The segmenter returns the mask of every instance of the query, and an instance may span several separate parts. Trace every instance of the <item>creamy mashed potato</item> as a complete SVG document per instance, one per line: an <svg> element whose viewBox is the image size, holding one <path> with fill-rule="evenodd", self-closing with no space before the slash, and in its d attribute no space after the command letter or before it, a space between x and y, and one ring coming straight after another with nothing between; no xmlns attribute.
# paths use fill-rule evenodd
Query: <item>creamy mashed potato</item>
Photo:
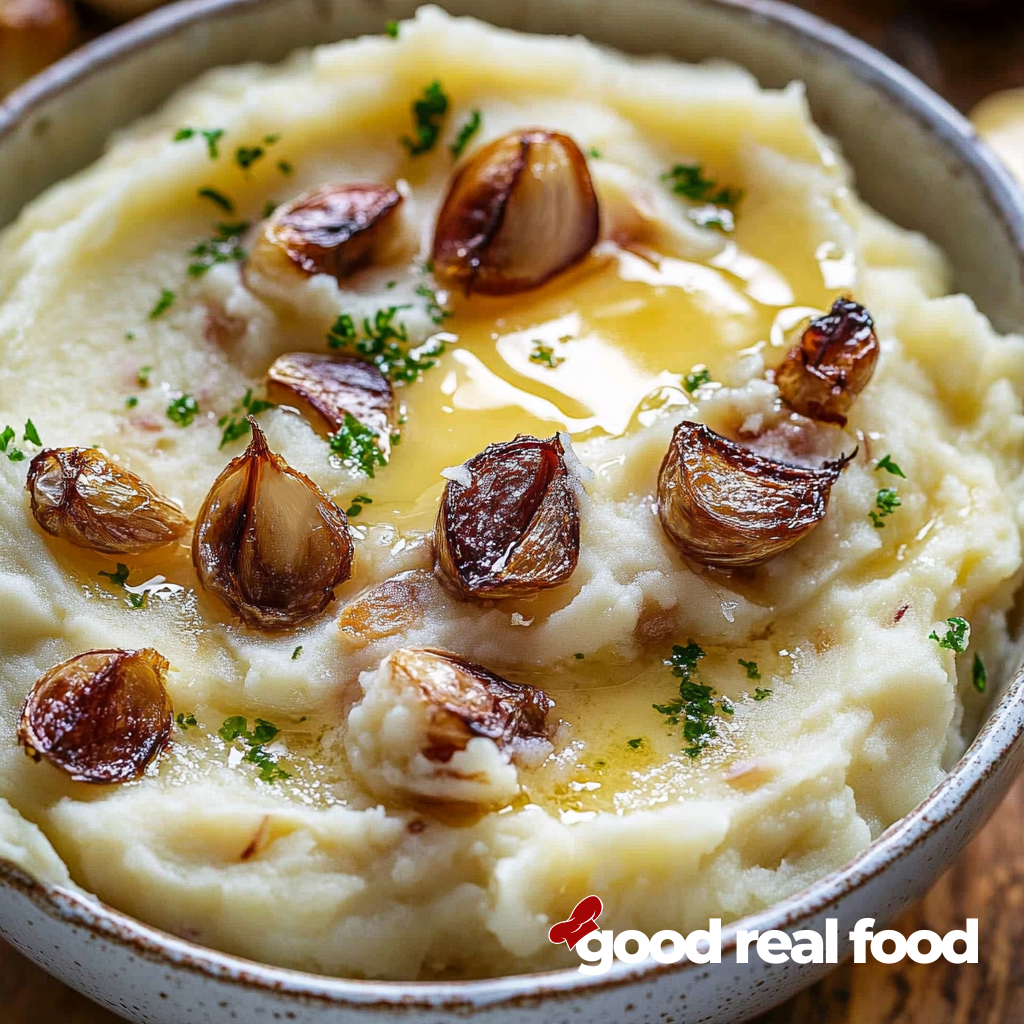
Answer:
<svg viewBox="0 0 1024 1024"><path fill-rule="evenodd" d="M271 446L346 508L358 494L373 498L353 522L355 571L323 618L283 635L243 629L198 584L186 543L129 558L130 587L161 577L141 609L103 576L119 561L45 536L29 513L25 461L0 458L0 854L43 879L73 883L152 924L213 947L276 964L348 976L411 978L481 976L573 964L575 956L547 941L547 930L588 893L602 896L605 927L687 930L767 906L839 866L923 798L960 754L988 699L971 684L976 655L994 683L1011 668L1006 615L1020 577L1024 343L999 336L966 296L950 294L946 261L927 240L884 221L858 201L842 157L811 121L800 85L770 92L736 66L628 59L578 40L522 36L425 9L398 34L322 47L276 66L216 70L116 138L95 166L39 197L0 238L0 419L18 431L6 450L38 451L21 433L30 417L46 446L97 445L195 515L214 480L247 439L222 447L219 423L284 351L325 351L325 335L341 311L359 319L395 305L413 343L443 335L448 350L418 383L397 389L406 419L389 464L370 479L341 464L303 418L282 407L258 414ZM602 212L603 240L583 264L539 289L506 299L437 295L452 315L438 324L427 260L435 215L455 166L448 147L474 109L482 123L467 152L514 128L540 126L571 134L588 158ZM519 432L545 437L565 430L585 468L579 565L568 583L528 599L461 604L432 579L430 537L446 469ZM813 463L860 448L833 490L826 519L795 547L753 572L699 571L668 544L655 510L658 469L676 423L693 418L769 454ZM174 711L196 719L137 783L89 787L27 757L14 741L19 707L38 676L56 663L91 648L150 646L167 657ZM513 680L541 687L556 701L554 747L512 766L489 740L473 740L464 758L486 774L493 810L454 805L430 778L418 787L427 804L396 794L419 722L377 667L398 646L447 648ZM189 252L225 221L259 221L265 208L327 181L399 183L404 251L344 282L317 275L281 297L250 289L231 258L192 278ZM766 372L839 293L853 296L873 314L882 355L872 381L854 404L847 429L815 427L787 411ZM652 705L671 700L677 684L662 659L692 638L706 651L698 678L735 705L698 757ZM743 191L732 233L698 226L661 175L675 163L700 164L711 178ZM407 572L416 611L399 632L374 639L339 624L339 612L368 586ZM270 721L281 730L269 750L289 777L268 783L217 730L235 714ZM433 152L413 158L398 140L411 129L410 104L436 79L452 101ZM954 615L971 622L970 647L959 657L929 637ZM637 208L658 231L653 255L622 243ZM879 490L896 485L902 503L876 528L870 518ZM164 411L182 393L195 397L200 414L186 427ZM223 130L209 148L202 134L174 141L182 128ZM712 382L690 389L685 375L705 364ZM539 341L558 355L554 367L532 359ZM238 146L264 150L245 170ZM230 212L199 193L206 188L229 199ZM887 454L906 477L875 468Z"/></svg>

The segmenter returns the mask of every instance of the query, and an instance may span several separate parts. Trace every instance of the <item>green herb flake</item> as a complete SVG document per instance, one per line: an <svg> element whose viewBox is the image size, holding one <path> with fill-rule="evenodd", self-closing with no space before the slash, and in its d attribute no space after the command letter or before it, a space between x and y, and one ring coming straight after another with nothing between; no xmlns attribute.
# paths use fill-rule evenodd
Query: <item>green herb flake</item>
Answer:
<svg viewBox="0 0 1024 1024"><path fill-rule="evenodd" d="M123 588L126 586L130 573L128 566L123 563L117 563L114 572L100 571L97 575L108 578L112 585Z"/></svg>
<svg viewBox="0 0 1024 1024"><path fill-rule="evenodd" d="M426 300L426 310L433 323L439 326L452 316L452 312L438 301L437 291L422 283L415 288L415 293Z"/></svg>
<svg viewBox="0 0 1024 1024"><path fill-rule="evenodd" d="M692 201L722 206L735 206L741 200L743 192L739 189L720 187L715 180L705 177L702 166L698 164L677 164L661 175L663 181L669 182L674 193Z"/></svg>
<svg viewBox="0 0 1024 1024"><path fill-rule="evenodd" d="M248 737L247 726L247 719L242 716L234 716L226 719L219 729L218 734L224 742L229 743L240 737Z"/></svg>
<svg viewBox="0 0 1024 1024"><path fill-rule="evenodd" d="M301 655L303 651L303 646L299 644L294 650L291 656L291 660L296 661Z"/></svg>
<svg viewBox="0 0 1024 1024"><path fill-rule="evenodd" d="M375 475L375 467L383 467L387 465L388 459L377 443L377 434L346 411L342 427L329 438L330 449L344 465L357 469L372 479Z"/></svg>
<svg viewBox="0 0 1024 1024"><path fill-rule="evenodd" d="M715 722L716 712L733 714L733 706L728 700L716 696L713 688L695 681L693 677L698 661L706 656L706 652L691 639L685 646L673 645L671 656L664 663L671 668L672 675L680 680L677 697L663 705L655 704L653 709L666 716L667 725L674 726L682 725L683 737L689 745L682 752L695 759L717 734Z"/></svg>
<svg viewBox="0 0 1024 1024"><path fill-rule="evenodd" d="M453 157L457 159L461 156L469 143L481 128L482 118L480 110L474 109L467 120L462 124L454 141L450 144L449 149Z"/></svg>
<svg viewBox="0 0 1024 1024"><path fill-rule="evenodd" d="M226 414L218 419L217 425L223 429L219 449L232 442L251 433L251 428L248 417L257 415L261 412L276 407L275 403L254 397L252 388L249 388L241 400L232 409L230 414Z"/></svg>
<svg viewBox="0 0 1024 1024"><path fill-rule="evenodd" d="M124 336L125 340L130 341L135 340L136 336L134 332L130 330L124 330Z"/></svg>
<svg viewBox="0 0 1024 1024"><path fill-rule="evenodd" d="M148 604L148 593L144 592L141 594L136 594L134 593L128 594L128 598L131 608L136 610L146 608Z"/></svg>
<svg viewBox="0 0 1024 1024"><path fill-rule="evenodd" d="M976 653L974 657L972 669L972 682L976 691L980 693L985 693L987 686L987 672L980 656Z"/></svg>
<svg viewBox="0 0 1024 1024"><path fill-rule="evenodd" d="M353 318L348 313L340 313L329 331L327 337L328 348L335 349L345 348L354 343L359 336Z"/></svg>
<svg viewBox="0 0 1024 1024"><path fill-rule="evenodd" d="M897 464L893 462L889 454L887 454L876 463L875 470L883 470L893 475L906 479L904 472Z"/></svg>
<svg viewBox="0 0 1024 1024"><path fill-rule="evenodd" d="M753 696L753 700L759 702L765 700L772 695L773 691L769 688L756 687Z"/></svg>
<svg viewBox="0 0 1024 1024"><path fill-rule="evenodd" d="M259 777L262 781L270 783L284 780L292 776L280 767L276 758L265 750L265 745L273 741L280 731L276 726L262 719L256 718L254 730L249 731L247 719L243 716L234 716L225 720L217 733L225 743L231 743L240 738L249 748L242 760L257 765L260 769Z"/></svg>
<svg viewBox="0 0 1024 1024"><path fill-rule="evenodd" d="M225 133L224 129L198 129L187 127L178 130L173 139L174 143L188 140L198 136L202 137L206 143L209 159L216 160L219 156L218 142Z"/></svg>
<svg viewBox="0 0 1024 1024"><path fill-rule="evenodd" d="M7 425L2 433L0 433L0 451L7 451L8 446L12 440L14 440L16 436L16 431L9 425Z"/></svg>
<svg viewBox="0 0 1024 1024"><path fill-rule="evenodd" d="M413 102L412 109L414 120L414 137L402 136L401 141L413 157L426 153L433 149L440 134L442 121L449 108L449 101L438 81L434 81L425 88L422 97Z"/></svg>
<svg viewBox="0 0 1024 1024"><path fill-rule="evenodd" d="M241 244L242 237L250 226L246 221L232 224L218 224L212 237L200 243L188 252L194 261L188 266L188 274L194 278L203 276L212 266L233 261L242 263L247 257L247 253Z"/></svg>
<svg viewBox="0 0 1024 1024"><path fill-rule="evenodd" d="M378 310L372 320L368 317L363 319L361 337L352 317L345 313L339 315L327 336L328 347L335 349L352 349L358 354L369 359L391 381L411 385L419 380L423 373L436 365L438 358L446 349L446 342L440 337L432 338L417 348L408 348L407 328L395 318L400 311L411 307L402 305L388 307Z"/></svg>
<svg viewBox="0 0 1024 1024"><path fill-rule="evenodd" d="M966 651L970 636L970 624L961 617L951 617L946 620L947 628L945 635L940 638L934 629L928 638L935 640L941 648L948 649L960 655Z"/></svg>
<svg viewBox="0 0 1024 1024"><path fill-rule="evenodd" d="M242 170L248 172L256 162L260 160L265 154L265 149L261 146L240 146L236 148L235 155L236 162Z"/></svg>
<svg viewBox="0 0 1024 1024"><path fill-rule="evenodd" d="M140 387L148 387L150 381L150 377L153 367L148 365L138 369L136 376L136 380Z"/></svg>
<svg viewBox="0 0 1024 1024"><path fill-rule="evenodd" d="M701 364L700 363L684 376L683 384L686 391L691 394L695 392L698 388L711 382L712 378L709 369Z"/></svg>
<svg viewBox="0 0 1024 1024"><path fill-rule="evenodd" d="M281 140L281 133L272 133L264 136L262 140L265 145L270 146L274 145Z"/></svg>
<svg viewBox="0 0 1024 1024"><path fill-rule="evenodd" d="M171 421L181 427L188 427L195 419L200 411L199 405L194 397L188 394L184 394L169 403L166 409L166 414Z"/></svg>
<svg viewBox="0 0 1024 1024"><path fill-rule="evenodd" d="M902 504L896 488L883 488L878 491L876 497L876 509L869 512L869 517L875 529L882 529L885 525L882 520L893 513Z"/></svg>
<svg viewBox="0 0 1024 1024"><path fill-rule="evenodd" d="M601 152L595 147L590 147L587 152L590 157L594 159L597 159L601 158Z"/></svg>
<svg viewBox="0 0 1024 1024"><path fill-rule="evenodd" d="M290 773L281 768L274 756L266 752L261 745L255 745L249 749L243 760L258 766L260 770L258 778L262 781L268 783L283 781L291 777Z"/></svg>
<svg viewBox="0 0 1024 1024"><path fill-rule="evenodd" d="M352 499L352 503L346 511L346 516L350 518L359 516L365 506L372 504L372 498L365 495L357 495Z"/></svg>
<svg viewBox="0 0 1024 1024"><path fill-rule="evenodd" d="M585 656L583 652L576 652L573 657L577 660L584 660Z"/></svg>
<svg viewBox="0 0 1024 1024"><path fill-rule="evenodd" d="M529 356L530 361L554 370L565 361L564 357L556 355L553 347L539 340L534 342L534 347Z"/></svg>
<svg viewBox="0 0 1024 1024"><path fill-rule="evenodd" d="M746 678L750 680L761 680L761 674L755 661L746 661L742 659L738 659L738 664L746 670Z"/></svg>
<svg viewBox="0 0 1024 1024"><path fill-rule="evenodd" d="M177 714L175 720L178 726L185 732L190 728L198 727L198 721L193 713L182 713Z"/></svg>
<svg viewBox="0 0 1024 1024"><path fill-rule="evenodd" d="M234 204L226 195L211 187L203 187L198 190L198 196L209 200L229 214L234 212Z"/></svg>
<svg viewBox="0 0 1024 1024"><path fill-rule="evenodd" d="M642 746L644 742L642 738L634 738L627 741L627 746L634 750L638 750Z"/></svg>
<svg viewBox="0 0 1024 1024"><path fill-rule="evenodd" d="M148 319L153 320L158 318L171 307L177 297L174 292L164 287L161 291L160 297L148 315Z"/></svg>
<svg viewBox="0 0 1024 1024"><path fill-rule="evenodd" d="M281 174L287 176L293 174L294 168L290 162L283 160L279 160L277 163L277 168Z"/></svg>
<svg viewBox="0 0 1024 1024"><path fill-rule="evenodd" d="M399 35L399 22L395 20L388 20L385 25L385 34L393 39L397 39Z"/></svg>
<svg viewBox="0 0 1024 1024"><path fill-rule="evenodd" d="M27 441L37 446L42 445L37 429L31 419L27 419L25 426L23 440Z"/></svg>
<svg viewBox="0 0 1024 1024"><path fill-rule="evenodd" d="M129 396L125 401L125 406L129 409L133 409L137 407L139 403L138 397L134 396Z"/></svg>
<svg viewBox="0 0 1024 1024"><path fill-rule="evenodd" d="M279 204L272 200L267 200L264 205L262 216L262 219L266 219L272 216L276 210Z"/></svg>
<svg viewBox="0 0 1024 1024"><path fill-rule="evenodd" d="M17 448L12 448L7 455L10 462L17 462L24 461L26 457L24 452Z"/></svg>

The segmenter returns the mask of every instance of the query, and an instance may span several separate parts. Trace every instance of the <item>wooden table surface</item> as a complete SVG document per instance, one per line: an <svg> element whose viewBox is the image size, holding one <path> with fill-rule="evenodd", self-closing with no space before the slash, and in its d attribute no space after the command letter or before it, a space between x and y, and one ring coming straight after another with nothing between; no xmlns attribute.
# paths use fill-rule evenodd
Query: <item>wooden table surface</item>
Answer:
<svg viewBox="0 0 1024 1024"><path fill-rule="evenodd" d="M823 981L759 1020L755 1024L1017 1024L1024 1021L1024 781L1020 780L992 820L955 865L932 889L923 902L894 925L905 934L924 927L941 933L962 925L966 917L979 917L981 961L978 965L865 964L841 966ZM799 0L800 5L833 21L890 54L965 112L991 91L1024 84L1024 3L1012 0ZM0 1022L11 1024L117 1024L118 1019L56 982L0 942Z"/></svg>

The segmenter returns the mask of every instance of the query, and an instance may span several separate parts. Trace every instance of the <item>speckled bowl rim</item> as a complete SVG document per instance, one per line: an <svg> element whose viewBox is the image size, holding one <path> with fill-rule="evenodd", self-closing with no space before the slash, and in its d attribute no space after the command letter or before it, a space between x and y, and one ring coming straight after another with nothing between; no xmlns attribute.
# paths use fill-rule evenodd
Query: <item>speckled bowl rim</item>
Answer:
<svg viewBox="0 0 1024 1024"><path fill-rule="evenodd" d="M681 977L704 964L617 964L604 976L584 976L573 968L468 981L442 982L355 980L280 968L212 950L161 931L71 889L39 882L9 861L0 859L0 883L26 895L42 912L159 964L305 1002L339 1006L466 1012L498 1005L533 1004L636 983L671 972ZM787 928L821 913L906 857L965 807L974 792L998 771L1024 733L1024 667L1016 673L970 747L935 789L910 813L895 823L850 862L773 906L737 920L722 929L722 954L734 950L739 929ZM706 7L723 9L784 31L797 43L828 50L955 151L959 160L976 176L986 199L1004 224L1024 267L1024 200L1006 169L979 139L968 121L915 77L876 50L816 16L774 0L690 0ZM125 55L182 31L197 21L227 17L274 0L180 0L103 35L48 68L0 102L0 142L34 112L68 88Z"/></svg>

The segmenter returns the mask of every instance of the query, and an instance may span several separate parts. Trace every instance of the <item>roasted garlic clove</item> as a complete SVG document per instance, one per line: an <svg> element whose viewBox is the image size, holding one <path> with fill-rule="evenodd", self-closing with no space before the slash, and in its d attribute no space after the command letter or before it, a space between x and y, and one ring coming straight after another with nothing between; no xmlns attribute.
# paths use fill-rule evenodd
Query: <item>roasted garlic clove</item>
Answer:
<svg viewBox="0 0 1024 1024"><path fill-rule="evenodd" d="M541 690L507 681L484 668L446 652L424 649L399 649L360 678L364 697L349 713L346 748L353 771L373 794L386 799L400 794L435 801L489 805L508 803L518 793L518 775L513 757L535 763L552 750L546 718L555 703Z"/></svg>
<svg viewBox="0 0 1024 1024"><path fill-rule="evenodd" d="M841 297L835 301L829 314L813 321L804 332L800 343L790 350L775 372L775 379L782 397L796 412L811 418L844 426L853 400L871 380L878 358L879 350L872 317L864 307Z"/></svg>
<svg viewBox="0 0 1024 1024"><path fill-rule="evenodd" d="M586 161L575 142L565 135L540 129L513 131L479 150L456 174L438 216L433 244L434 276L446 286L489 295L511 294L536 287L582 260L597 241L599 230L598 204Z"/></svg>
<svg viewBox="0 0 1024 1024"><path fill-rule="evenodd" d="M513 441L493 444L459 468L444 489L434 532L434 572L446 589L461 600L519 597L566 582L575 570L579 555L580 533L577 485L566 465L564 448L558 435L546 440L519 434Z"/></svg>
<svg viewBox="0 0 1024 1024"><path fill-rule="evenodd" d="M281 355L271 366L267 376L267 392L271 402L297 407L321 435L328 436L344 427L346 413L377 434L379 444L387 457L394 412L394 396L391 385L377 367L361 359L344 355L303 353Z"/></svg>
<svg viewBox="0 0 1024 1024"><path fill-rule="evenodd" d="M88 651L53 667L39 678L23 704L17 740L35 760L43 759L70 775L73 780L94 783L119 783L138 778L168 743L172 721L172 705L164 685L168 662L155 650L146 648L138 651L113 649Z"/></svg>
<svg viewBox="0 0 1024 1024"><path fill-rule="evenodd" d="M30 463L27 480L33 516L45 531L78 546L112 554L137 554L181 538L189 530L190 522L181 509L134 474L94 449L86 448L43 449Z"/></svg>
<svg viewBox="0 0 1024 1024"><path fill-rule="evenodd" d="M251 416L252 441L244 453L231 461L213 485L198 516L193 541L193 560L202 586L222 599L248 626L270 630L290 628L322 612L334 599L334 589L350 577L353 547L345 516L312 480L287 465L283 458L270 452L265 436Z"/></svg>
<svg viewBox="0 0 1024 1024"><path fill-rule="evenodd" d="M826 464L820 469L805 468L762 457L716 434L703 424L683 421L676 429L661 467L658 484L659 515L666 534L685 556L713 568L755 567L791 547L825 517L831 487L853 455Z"/></svg>
<svg viewBox="0 0 1024 1024"><path fill-rule="evenodd" d="M74 45L79 31L78 20L73 5L66 0L0 0L0 97L67 53Z"/></svg>
<svg viewBox="0 0 1024 1024"><path fill-rule="evenodd" d="M296 270L307 275L328 274L340 281L370 264L390 240L397 221L394 216L402 201L402 196L392 188L374 184L325 185L303 194L276 210L263 225L250 257L250 265L272 274Z"/></svg>

